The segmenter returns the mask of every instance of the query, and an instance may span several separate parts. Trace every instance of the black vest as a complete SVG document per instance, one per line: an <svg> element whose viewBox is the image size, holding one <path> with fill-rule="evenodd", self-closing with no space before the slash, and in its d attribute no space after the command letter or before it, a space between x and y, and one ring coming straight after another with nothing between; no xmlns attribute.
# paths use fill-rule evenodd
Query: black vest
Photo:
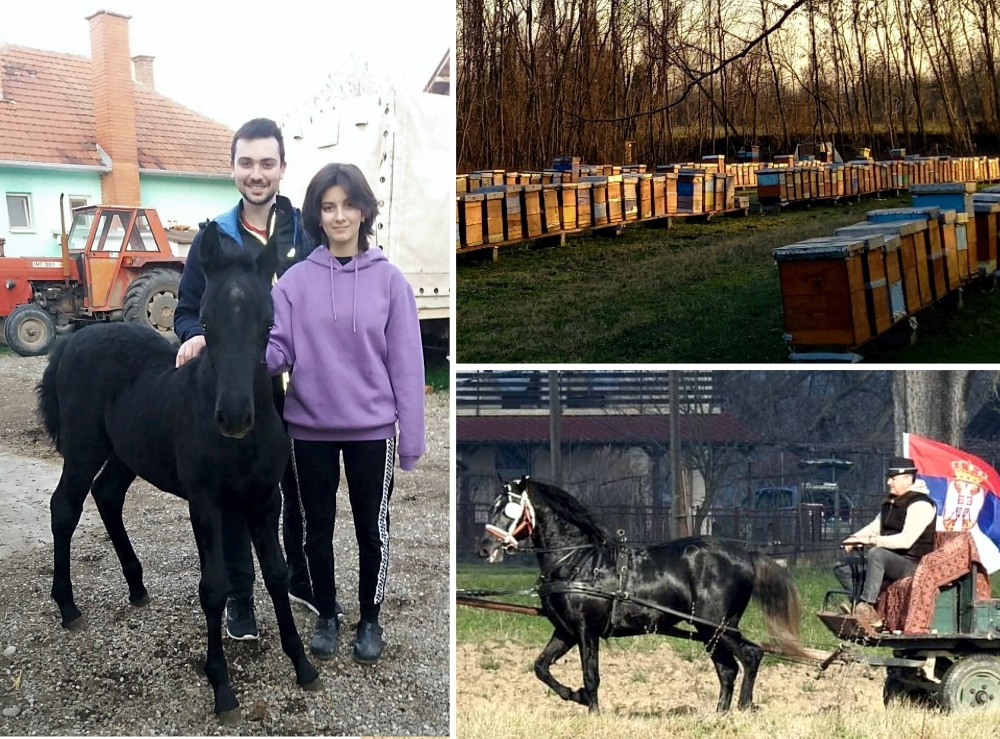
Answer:
<svg viewBox="0 0 1000 739"><path fill-rule="evenodd" d="M911 490L894 498L890 497L883 502L880 515L881 535L886 536L897 534L903 530L907 509L911 504L922 501L927 502L934 506L933 500L926 494ZM932 520L911 547L906 550L901 549L891 550L913 559L919 559L933 550L935 539L935 520Z"/></svg>

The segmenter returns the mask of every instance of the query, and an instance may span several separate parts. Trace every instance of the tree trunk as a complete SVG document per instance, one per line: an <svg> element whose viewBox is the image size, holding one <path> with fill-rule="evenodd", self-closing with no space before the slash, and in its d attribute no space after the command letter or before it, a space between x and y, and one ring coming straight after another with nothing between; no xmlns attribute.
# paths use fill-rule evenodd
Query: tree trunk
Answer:
<svg viewBox="0 0 1000 739"><path fill-rule="evenodd" d="M957 447L962 447L967 417L967 404L969 393L969 375L968 371L895 370L893 374L893 401L897 452L902 454L902 436L904 432L914 433Z"/></svg>

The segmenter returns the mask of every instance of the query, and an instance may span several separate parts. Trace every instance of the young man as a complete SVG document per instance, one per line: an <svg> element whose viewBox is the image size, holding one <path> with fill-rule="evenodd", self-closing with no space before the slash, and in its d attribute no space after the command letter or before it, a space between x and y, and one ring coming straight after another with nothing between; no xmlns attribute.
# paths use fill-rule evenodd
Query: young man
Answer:
<svg viewBox="0 0 1000 739"><path fill-rule="evenodd" d="M897 457L892 459L887 474L889 491L878 516L867 525L844 540L843 545L847 552L864 545L872 546L867 556L867 569L865 579L854 609L854 613L862 627L873 634L881 625L881 618L874 606L884 581L890 582L904 578L912 574L921 558L933 550L935 529L936 507L923 480L916 480L917 468L911 459ZM835 575L847 591L853 591L851 572L851 556L841 561L835 568Z"/></svg>
<svg viewBox="0 0 1000 739"><path fill-rule="evenodd" d="M285 169L283 136L276 122L259 117L246 123L234 134L231 149L234 182L242 197L235 207L214 219L220 228L221 244L224 251L257 253L267 241L270 227L277 232L279 258L278 277L294 263L308 255L310 248L309 238L302 229L299 211L277 191ZM224 522L225 554L231 587L226 610L227 633L232 639L253 640L258 638L253 599L254 570L249 533L244 521L235 518ZM174 329L181 342L176 361L178 367L197 356L204 348L206 340L199 315L205 287L205 277L200 258L201 231L194 238L185 263L174 320ZM294 468L290 463L280 484L283 501L283 539L289 571L289 591L291 599L316 611L303 548L303 534L297 481ZM280 416L284 406L284 384L281 378L275 378L274 388L275 404Z"/></svg>

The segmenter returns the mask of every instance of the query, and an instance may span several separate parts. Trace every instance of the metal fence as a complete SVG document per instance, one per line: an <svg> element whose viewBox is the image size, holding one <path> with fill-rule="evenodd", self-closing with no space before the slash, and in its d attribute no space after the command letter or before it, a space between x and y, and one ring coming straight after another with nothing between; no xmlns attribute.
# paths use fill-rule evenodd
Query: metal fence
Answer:
<svg viewBox="0 0 1000 739"><path fill-rule="evenodd" d="M803 504L795 509L770 511L735 508L713 509L706 518L704 533L736 540L751 548L791 557L833 553L839 549L840 542L851 532L862 526L867 520L840 520L825 516L821 505ZM639 546L666 541L670 538L669 512L662 507L598 505L589 507L596 519L612 532L621 531L629 543ZM474 561L488 519L489 503L460 503L457 508L457 554L460 561Z"/></svg>

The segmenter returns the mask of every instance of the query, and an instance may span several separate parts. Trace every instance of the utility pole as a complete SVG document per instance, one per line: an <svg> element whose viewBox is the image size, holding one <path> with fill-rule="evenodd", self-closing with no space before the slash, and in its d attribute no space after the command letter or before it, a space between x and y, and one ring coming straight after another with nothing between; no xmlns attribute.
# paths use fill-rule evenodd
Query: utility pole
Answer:
<svg viewBox="0 0 1000 739"><path fill-rule="evenodd" d="M674 370L668 372L670 413L669 420L670 444L670 456L672 491L670 516L671 528L671 538L678 538L686 535L686 511L683 488L683 477L681 467L681 458L679 420L679 401L678 372Z"/></svg>
<svg viewBox="0 0 1000 739"><path fill-rule="evenodd" d="M550 449L551 473L553 484L562 488L561 432L561 421L562 413L558 371L550 370L548 374L549 401L550 411Z"/></svg>

